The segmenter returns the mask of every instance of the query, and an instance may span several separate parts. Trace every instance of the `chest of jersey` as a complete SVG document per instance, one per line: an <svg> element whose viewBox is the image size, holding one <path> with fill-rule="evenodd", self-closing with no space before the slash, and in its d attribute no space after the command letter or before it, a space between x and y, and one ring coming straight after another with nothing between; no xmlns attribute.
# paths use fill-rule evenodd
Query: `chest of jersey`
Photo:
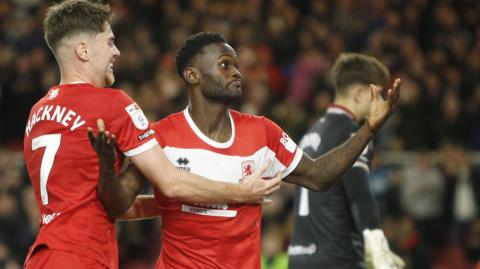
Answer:
<svg viewBox="0 0 480 269"><path fill-rule="evenodd" d="M163 149L171 163L179 169L193 173L208 178L219 181L231 183L239 183L241 179L254 173L262 163L266 161L267 158L272 156L271 151L266 147L259 148L259 149L251 154L245 156L231 155L230 154L214 152L203 149L180 148L167 146Z"/></svg>

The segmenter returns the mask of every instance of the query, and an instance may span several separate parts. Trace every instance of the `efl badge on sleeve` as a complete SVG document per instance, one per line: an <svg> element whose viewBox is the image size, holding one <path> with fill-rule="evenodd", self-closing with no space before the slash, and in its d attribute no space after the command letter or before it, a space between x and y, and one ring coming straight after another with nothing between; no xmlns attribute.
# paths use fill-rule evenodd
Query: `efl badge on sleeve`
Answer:
<svg viewBox="0 0 480 269"><path fill-rule="evenodd" d="M134 124L138 129L143 130L147 129L149 124L147 119L140 107L135 103L133 103L125 107L126 112L128 113L132 120Z"/></svg>
<svg viewBox="0 0 480 269"><path fill-rule="evenodd" d="M255 162L252 160L248 160L241 163L242 169L242 173L243 177L246 177L252 175L255 171Z"/></svg>

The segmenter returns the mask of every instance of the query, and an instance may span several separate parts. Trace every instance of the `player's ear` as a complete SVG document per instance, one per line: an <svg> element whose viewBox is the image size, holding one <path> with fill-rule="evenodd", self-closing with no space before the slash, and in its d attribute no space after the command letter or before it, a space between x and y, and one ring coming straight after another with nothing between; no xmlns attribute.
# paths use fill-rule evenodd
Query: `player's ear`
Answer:
<svg viewBox="0 0 480 269"><path fill-rule="evenodd" d="M89 58L88 47L87 43L84 41L80 41L76 43L74 48L76 56L83 61L88 61Z"/></svg>
<svg viewBox="0 0 480 269"><path fill-rule="evenodd" d="M198 70L196 68L192 67L186 67L183 72L183 76L186 81L190 84L198 84L200 80L200 74Z"/></svg>

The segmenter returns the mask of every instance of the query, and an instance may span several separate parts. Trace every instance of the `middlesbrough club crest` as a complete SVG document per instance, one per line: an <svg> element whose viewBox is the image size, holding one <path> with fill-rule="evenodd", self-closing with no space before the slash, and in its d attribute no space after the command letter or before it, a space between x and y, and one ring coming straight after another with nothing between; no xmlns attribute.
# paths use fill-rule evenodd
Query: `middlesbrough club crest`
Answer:
<svg viewBox="0 0 480 269"><path fill-rule="evenodd" d="M243 162L242 161L241 167L242 165L242 173L243 177L246 177L252 175L255 171L255 162L252 160L248 160Z"/></svg>

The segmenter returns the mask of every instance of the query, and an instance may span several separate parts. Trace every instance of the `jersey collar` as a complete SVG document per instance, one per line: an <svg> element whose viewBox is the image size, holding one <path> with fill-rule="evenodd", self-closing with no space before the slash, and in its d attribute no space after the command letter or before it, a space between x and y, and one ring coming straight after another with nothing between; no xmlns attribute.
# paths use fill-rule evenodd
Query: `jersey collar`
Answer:
<svg viewBox="0 0 480 269"><path fill-rule="evenodd" d="M233 143L235 136L235 126L230 111L228 111L229 119L230 117L231 130L232 132L230 137L229 140L223 143L219 142L216 141L211 139L204 134L202 132L197 126L191 117L188 111L188 106L183 112L184 115L190 127L199 138L209 145L216 148L226 148L230 147Z"/></svg>
<svg viewBox="0 0 480 269"><path fill-rule="evenodd" d="M352 111L345 107L341 105L335 104L331 104L327 109L327 113L338 114L342 114L346 115L354 121L358 121L357 120L355 116Z"/></svg>
<svg viewBox="0 0 480 269"><path fill-rule="evenodd" d="M81 84L90 84L90 83L83 81L80 80L71 82L60 84L58 86L70 85Z"/></svg>

